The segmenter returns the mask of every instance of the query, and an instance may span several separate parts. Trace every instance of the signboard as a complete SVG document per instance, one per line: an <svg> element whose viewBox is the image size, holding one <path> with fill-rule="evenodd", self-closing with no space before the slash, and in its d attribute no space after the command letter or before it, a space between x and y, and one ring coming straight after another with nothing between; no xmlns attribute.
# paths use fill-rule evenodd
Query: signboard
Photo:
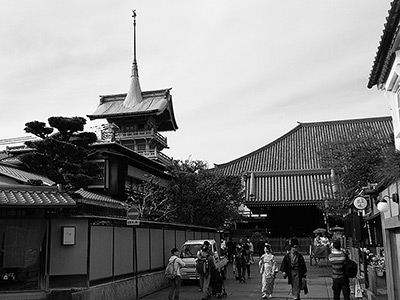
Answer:
<svg viewBox="0 0 400 300"><path fill-rule="evenodd" d="M127 220L127 225L130 226L136 226L140 225L140 220Z"/></svg>
<svg viewBox="0 0 400 300"><path fill-rule="evenodd" d="M138 220L139 218L139 212L138 208L134 207L131 207L131 208L127 210L127 217L132 220Z"/></svg>
<svg viewBox="0 0 400 300"><path fill-rule="evenodd" d="M357 209L362 210L366 208L368 204L366 199L363 197L358 197L354 199L354 205Z"/></svg>
<svg viewBox="0 0 400 300"><path fill-rule="evenodd" d="M131 208L127 210L127 218L128 216L129 220L127 220L127 225L130 226L137 226L140 224L139 215L140 215L139 212L138 208L134 207L131 207Z"/></svg>

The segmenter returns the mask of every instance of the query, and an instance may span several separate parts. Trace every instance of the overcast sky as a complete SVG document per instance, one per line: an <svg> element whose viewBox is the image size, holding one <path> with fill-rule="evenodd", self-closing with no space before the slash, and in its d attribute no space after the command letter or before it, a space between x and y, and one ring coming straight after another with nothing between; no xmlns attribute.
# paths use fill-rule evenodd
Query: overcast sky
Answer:
<svg viewBox="0 0 400 300"><path fill-rule="evenodd" d="M174 110L179 129L166 134L170 148L163 152L176 159L200 159L208 162L210 166L230 161L266 145L295 127L300 122L315 122L391 115L388 103L382 92L366 87L390 5L389 0L200 0L81 1L3 0L0 12L0 100L1 106L0 139L25 136L24 123L35 120L45 121L52 116L85 116L94 112L99 103L99 95L126 93L129 87L133 50L132 8L137 10L137 58L142 91L171 88ZM89 127L100 124L88 120Z"/></svg>

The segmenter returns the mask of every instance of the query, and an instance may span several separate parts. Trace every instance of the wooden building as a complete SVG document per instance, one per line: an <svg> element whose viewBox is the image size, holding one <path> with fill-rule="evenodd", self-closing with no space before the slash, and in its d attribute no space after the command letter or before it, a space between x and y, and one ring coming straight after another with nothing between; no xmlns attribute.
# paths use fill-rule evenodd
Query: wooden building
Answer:
<svg viewBox="0 0 400 300"><path fill-rule="evenodd" d="M317 207L325 205L323 201L333 196L334 187L332 183L332 170L324 168L321 164L319 153L323 144L337 141L357 131L367 137L379 133L381 137L389 139L393 133L391 118L387 117L370 118L306 123L300 123L292 130L270 143L248 154L227 163L215 165L214 172L229 175L242 176L245 189L245 204L251 212L246 219L244 223L238 224L238 228L254 229L258 227L270 237L308 237L317 227L326 227L327 216Z"/></svg>

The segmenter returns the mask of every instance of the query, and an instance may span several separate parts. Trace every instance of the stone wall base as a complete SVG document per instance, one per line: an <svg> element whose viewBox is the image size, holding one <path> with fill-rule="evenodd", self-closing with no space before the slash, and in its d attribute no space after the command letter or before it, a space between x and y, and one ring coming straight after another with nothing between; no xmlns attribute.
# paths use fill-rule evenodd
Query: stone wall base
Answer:
<svg viewBox="0 0 400 300"><path fill-rule="evenodd" d="M140 275L138 278L138 295L136 295L136 278L127 279L103 284L88 288L76 289L54 289L48 292L43 291L20 293L1 293L0 298L2 300L111 300L129 300L138 299L155 292L163 289L168 286L168 281L165 276L163 271Z"/></svg>
<svg viewBox="0 0 400 300"><path fill-rule="evenodd" d="M164 272L155 272L153 273L145 274L138 277L138 298L136 294L136 279L134 278L119 281L96 286L91 288L77 291L71 291L71 299L64 299L67 300L106 300L110 299L121 300L128 300L137 299L160 290L168 286L168 281L165 277Z"/></svg>

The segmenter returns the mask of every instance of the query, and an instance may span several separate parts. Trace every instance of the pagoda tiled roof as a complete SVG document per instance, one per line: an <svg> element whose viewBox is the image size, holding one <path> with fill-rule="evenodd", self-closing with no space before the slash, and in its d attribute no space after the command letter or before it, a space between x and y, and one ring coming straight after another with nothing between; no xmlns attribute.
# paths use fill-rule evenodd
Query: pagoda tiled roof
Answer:
<svg viewBox="0 0 400 300"><path fill-rule="evenodd" d="M75 206L76 202L65 192L59 192L56 187L31 186L21 185L4 185L0 187L0 208L9 207L37 208L56 207L68 207Z"/></svg>
<svg viewBox="0 0 400 300"><path fill-rule="evenodd" d="M153 115L160 123L158 131L165 131L178 129L173 110L172 101L172 97L169 93L170 89L163 89L165 90L149 91L142 92L142 96L143 100L130 108L126 108L123 104L126 96L126 94L121 94L101 96L99 105L94 113L88 116L91 120L96 119L101 119L105 118L109 120L114 118L127 117L131 117L147 115Z"/></svg>
<svg viewBox="0 0 400 300"><path fill-rule="evenodd" d="M313 205L333 195L331 180L331 170L324 168L321 164L319 157L322 146L326 143L338 141L354 132L367 136L378 135L381 139L392 140L393 129L391 116L371 118L346 120L306 123L300 123L292 130L270 143L250 153L229 162L217 165L210 171L233 176L243 176L246 190L246 205L252 209L256 207L279 205ZM253 188L255 193L250 193Z"/></svg>

